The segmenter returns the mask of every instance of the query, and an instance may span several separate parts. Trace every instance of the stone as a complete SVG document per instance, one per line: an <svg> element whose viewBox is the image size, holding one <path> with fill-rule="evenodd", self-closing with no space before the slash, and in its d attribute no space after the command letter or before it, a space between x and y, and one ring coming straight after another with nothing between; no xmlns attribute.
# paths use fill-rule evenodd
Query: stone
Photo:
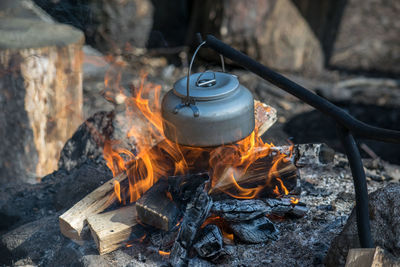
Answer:
<svg viewBox="0 0 400 267"><path fill-rule="evenodd" d="M207 5L200 1L197 8L201 12L199 17L204 19L196 19L200 25L198 27L204 35L211 33L233 47L245 53L268 67L282 71L296 71L307 70L318 71L322 69L323 61L323 55L321 47L316 37L294 4L288 0L272 0L274 1L262 0L243 1L237 0L232 1L227 0L215 2Z"/></svg>
<svg viewBox="0 0 400 267"><path fill-rule="evenodd" d="M65 144L60 154L60 158L58 164L58 168L70 171L75 168L78 167L89 159L95 160L102 156L103 152L102 148L103 148L105 140L109 139L111 134L113 133L113 128L112 123L114 116L114 112L98 112L81 124L77 130L69 140Z"/></svg>
<svg viewBox="0 0 400 267"><path fill-rule="evenodd" d="M78 245L58 234L59 233L57 216L48 216L21 226L14 230L4 235L0 238L0 264L10 265L12 261L17 261L21 260L25 261L29 258L36 266L60 266L68 264L73 265L78 263L78 259L80 255L85 249L85 247L81 248Z"/></svg>
<svg viewBox="0 0 400 267"><path fill-rule="evenodd" d="M148 40L153 23L153 5L150 0L100 0L81 1L78 5L73 1L58 1L36 0L35 2L58 21L70 24L84 31L87 42L96 48L103 52L120 53L130 47L144 47Z"/></svg>
<svg viewBox="0 0 400 267"><path fill-rule="evenodd" d="M400 12L400 2L396 1L378 0L349 0L344 12L335 42L331 59L329 64L338 68L356 71L376 71L386 73L400 73L400 67L398 63L400 59L400 22L397 17Z"/></svg>
<svg viewBox="0 0 400 267"><path fill-rule="evenodd" d="M99 165L92 163L86 163L75 169L66 177L60 182L59 188L56 193L54 199L54 205L57 210L72 207L72 206L94 190L111 179L112 175L111 171L103 165Z"/></svg>
<svg viewBox="0 0 400 267"><path fill-rule="evenodd" d="M369 195L369 204L371 227L372 235L375 246L379 246L386 250L391 252L396 257L400 257L400 217L398 216L400 213L400 204L398 200L400 197L400 185L396 184L390 184L385 187L377 190ZM353 210L346 224L341 232L332 242L325 260L327 266L340 266L345 264L347 255L350 248L360 248L356 224L356 217L355 210Z"/></svg>

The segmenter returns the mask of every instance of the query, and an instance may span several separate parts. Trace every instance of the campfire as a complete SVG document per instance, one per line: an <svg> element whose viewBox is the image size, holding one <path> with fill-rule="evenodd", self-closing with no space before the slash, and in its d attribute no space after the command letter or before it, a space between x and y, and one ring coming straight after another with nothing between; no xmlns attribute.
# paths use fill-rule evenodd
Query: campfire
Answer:
<svg viewBox="0 0 400 267"><path fill-rule="evenodd" d="M103 156L113 174L114 178L87 196L60 217L60 227L63 234L74 240L81 240L85 223L87 222L100 254L108 253L122 246L133 246L138 242L146 243L161 255L167 257L173 265L186 264L188 259L196 256L215 261L227 254L223 244L246 243L262 243L275 240L279 237L279 232L274 225L286 217L297 218L306 215L307 209L299 200L298 172L294 162L294 145L277 147L262 140L261 136L276 120L276 109L254 100L254 130L246 137L236 142L208 147L182 145L164 136L163 126L164 120L161 110L161 86L146 82L146 75L142 75L139 84L131 87L131 94L124 94L124 89L112 95L109 91L107 97L123 99L125 107L121 123L132 122L130 127L124 127L123 140L111 139L104 140ZM115 79L106 75L105 84ZM140 117L140 127L136 123Z"/></svg>
<svg viewBox="0 0 400 267"><path fill-rule="evenodd" d="M122 139L111 138L103 140L103 156L114 178L91 193L59 217L61 233L74 240L82 240L87 223L100 254L108 253L122 246L134 246L138 242L144 243L169 261L174 266L184 266L196 256L216 263L230 253L223 246L242 243L249 244L272 242L280 237L276 224L287 218L302 218L309 210L300 200L299 175L295 163L299 158L300 149L292 144L285 147L276 147L263 141L260 136L277 120L274 108L253 100L248 90L239 84L237 77L226 73L222 62L222 72L204 72L190 75L195 54L205 42L201 43L195 52L189 67L187 76L176 82L173 89L166 93L161 101L161 87L147 82L144 74L138 86L131 85L130 96L117 83L118 92L107 96L125 104L125 113L119 120ZM344 126L338 128L341 138L349 157L356 189L359 235L362 246L367 247L371 240L366 202L361 201L366 195L365 173L359 170L360 159L353 137L346 129L362 133L369 138L387 141L396 138L396 132L381 129L377 131L342 112L339 108L320 98L315 99L314 95L280 75L270 71L211 36L206 38L214 50L233 58L254 72L280 85L286 90L327 113L339 121L344 121ZM311 153L320 160L327 154L322 146L310 147L303 154ZM106 77L105 84L110 84Z"/></svg>
<svg viewBox="0 0 400 267"><path fill-rule="evenodd" d="M301 1L210 1L70 1L4 0L0 6L0 107L1 142L0 156L0 265L11 266L215 266L348 266L397 265L400 254L398 225L400 178L396 147L378 142L399 144L399 86L395 27L395 4L372 1L331 1L323 5Z"/></svg>

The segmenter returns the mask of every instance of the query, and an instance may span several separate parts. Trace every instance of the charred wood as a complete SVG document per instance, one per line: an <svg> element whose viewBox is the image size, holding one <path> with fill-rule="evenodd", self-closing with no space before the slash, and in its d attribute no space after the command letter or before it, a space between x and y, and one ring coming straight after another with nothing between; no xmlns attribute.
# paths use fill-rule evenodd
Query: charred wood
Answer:
<svg viewBox="0 0 400 267"><path fill-rule="evenodd" d="M296 188L299 175L298 171L295 165L291 161L281 160L277 165L274 153L272 153L267 156L259 159L250 165L243 175L239 176L235 176L235 179L232 179L231 173L236 173L238 172L228 167L220 177L214 177L217 181L210 190L209 194L214 196L224 192L228 192L234 195L237 188L237 184L242 187L247 188L253 188L260 185L265 185L264 189L258 193L258 197L269 197L276 196L274 190L276 186L281 187L281 183L275 178L280 178L288 191L292 191ZM265 183L271 181L267 184Z"/></svg>
<svg viewBox="0 0 400 267"><path fill-rule="evenodd" d="M279 232L274 225L267 217L263 215L257 218L251 220L231 223L230 226L234 234L235 238L245 243L253 243L253 244L266 242L270 240L277 240Z"/></svg>
<svg viewBox="0 0 400 267"><path fill-rule="evenodd" d="M174 266L186 266L188 263L188 255L189 251L192 247L194 241L202 224L208 216L212 206L212 200L211 198L204 189L204 184L197 188L192 200L188 203L186 209L185 214L181 223L177 238L172 248L170 256L170 263Z"/></svg>
<svg viewBox="0 0 400 267"><path fill-rule="evenodd" d="M197 188L209 179L208 173L203 172L205 173L190 174L178 176L172 176L168 177L169 192L171 193L173 200L181 206L181 208L185 209L186 205L193 197L193 195Z"/></svg>
<svg viewBox="0 0 400 267"><path fill-rule="evenodd" d="M197 242L193 246L200 257L208 259L213 260L217 259L223 252L223 239L222 234L220 230L215 224L209 224L203 228L200 236Z"/></svg>
<svg viewBox="0 0 400 267"><path fill-rule="evenodd" d="M160 179L157 183L152 186L136 203L136 208L138 215L139 221L143 223L165 231L172 229L176 224L180 212L177 206L173 200L171 195L168 190L168 183L166 179Z"/></svg>
<svg viewBox="0 0 400 267"><path fill-rule="evenodd" d="M267 213L268 209L266 205L262 200L254 199L244 200L232 199L225 200L215 201L210 212L219 216L225 220L231 222L237 222L249 220L253 219Z"/></svg>
<svg viewBox="0 0 400 267"><path fill-rule="evenodd" d="M290 159L297 167L301 167L307 165L325 165L333 162L335 153L335 151L324 143L318 143L316 144L297 144L293 146L282 146L272 147L271 149L287 155L290 155Z"/></svg>
<svg viewBox="0 0 400 267"><path fill-rule="evenodd" d="M300 218L304 217L307 213L309 209L304 204L300 202L297 205L293 204L289 198L284 198L282 199L267 199L266 202L270 207L270 211L268 213L269 216L273 218L275 217L282 218Z"/></svg>

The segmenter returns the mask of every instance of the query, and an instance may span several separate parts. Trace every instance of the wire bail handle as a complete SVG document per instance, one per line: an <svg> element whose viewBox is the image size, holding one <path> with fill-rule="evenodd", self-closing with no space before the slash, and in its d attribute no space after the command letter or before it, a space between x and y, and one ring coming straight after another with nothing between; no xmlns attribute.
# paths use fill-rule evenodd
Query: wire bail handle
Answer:
<svg viewBox="0 0 400 267"><path fill-rule="evenodd" d="M205 44L206 44L206 41L204 41L199 44L194 53L191 59L191 61L188 69L187 78L187 93L185 101L185 104L194 104L193 98L192 100L190 96L190 91L189 89L191 70L196 56L201 47ZM199 80L200 78L205 72L198 77L198 78L196 82L196 85L202 87L208 87L214 85L216 81L215 72L214 75L214 79L207 81L203 81ZM224 71L225 73L225 68L224 59L222 55L220 53L221 64L223 73Z"/></svg>
<svg viewBox="0 0 400 267"><path fill-rule="evenodd" d="M182 101L182 103L178 105L174 108L173 113L176 114L178 113L180 109L186 106L191 108L195 117L198 117L200 114L199 110L195 104L195 103L194 99L190 97L190 90L189 88L191 71L194 61L195 58L198 52L203 45L206 44L206 41L202 41L198 46L195 51L191 59L191 61L188 69L187 78L186 98ZM196 81L196 86L203 87L210 87L216 84L216 76L214 72L212 72L214 78L210 79L206 79L200 80L201 77L205 74L209 72L210 71L206 71L199 75L199 76ZM225 68L224 59L222 55L220 54L221 63L222 71L225 72Z"/></svg>

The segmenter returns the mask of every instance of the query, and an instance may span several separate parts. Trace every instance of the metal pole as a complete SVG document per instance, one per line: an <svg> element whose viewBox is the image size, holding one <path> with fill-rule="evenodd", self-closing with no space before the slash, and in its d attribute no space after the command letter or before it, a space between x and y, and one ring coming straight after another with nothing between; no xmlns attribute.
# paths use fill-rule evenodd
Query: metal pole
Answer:
<svg viewBox="0 0 400 267"><path fill-rule="evenodd" d="M351 131L353 133L359 136L382 141L396 143L400 143L400 132L392 130L375 127L364 123L356 119L346 112L332 103L301 86L261 64L219 40L212 35L208 35L206 41L207 46L226 57L229 58L240 65L264 79L293 95L312 106L323 113L331 117Z"/></svg>
<svg viewBox="0 0 400 267"><path fill-rule="evenodd" d="M365 175L360 154L355 141L351 132L360 136L385 142L400 143L400 132L371 126L356 119L340 108L325 99L320 97L312 92L281 75L273 71L242 53L234 49L211 35L208 35L206 41L207 46L226 57L232 60L252 72L312 106L323 113L335 119L338 125L338 132L348 158L352 174L355 189L357 224L360 243L363 248L371 248L374 246L371 234L368 206L368 193Z"/></svg>
<svg viewBox="0 0 400 267"><path fill-rule="evenodd" d="M353 178L354 186L355 190L356 206L355 205L356 213L357 225L359 240L362 248L371 248L375 247L373 241L371 234L370 222L369 217L368 194L366 179L364 169L362 163L360 154L355 140L349 131L345 128L339 125L337 127L339 137L341 141L349 162Z"/></svg>

